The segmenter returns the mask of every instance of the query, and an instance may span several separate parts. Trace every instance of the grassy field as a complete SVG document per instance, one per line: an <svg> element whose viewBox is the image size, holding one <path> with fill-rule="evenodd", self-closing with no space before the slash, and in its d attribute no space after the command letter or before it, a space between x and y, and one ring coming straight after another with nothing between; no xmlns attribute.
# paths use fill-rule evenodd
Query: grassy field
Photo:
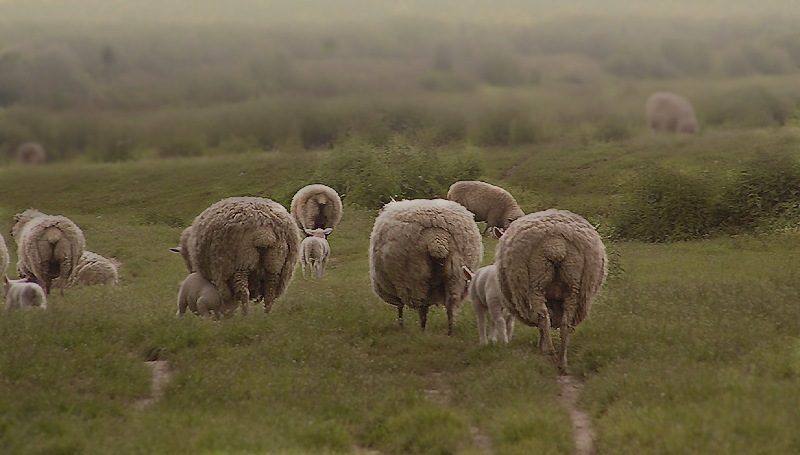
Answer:
<svg viewBox="0 0 800 455"><path fill-rule="evenodd" d="M60 163L39 168L7 167L0 169L0 231L8 233L13 214L30 207L71 217L85 232L88 249L122 260L119 288L86 288L51 294L49 310L7 312L0 319L0 446L2 453L206 453L210 454L287 453L475 454L489 452L471 437L476 430L490 438L494 454L573 453L568 412L559 405L555 368L535 353L536 332L520 324L509 346L478 346L474 315L468 303L460 309L453 337L447 337L442 308L432 310L427 333L420 333L414 314L403 329L396 327L395 311L371 293L366 250L375 212L349 206L339 229L330 237L333 260L325 279L305 282L298 276L268 316L257 311L220 322L174 316L178 286L185 273L181 258L169 252L184 227L209 204L232 195L261 195L286 204L325 154L266 153L110 164ZM591 317L577 329L569 356L572 372L587 383L579 404L590 412L597 433L597 454L790 453L800 451L800 309L799 231L784 231L669 244L609 243L613 273L595 304ZM485 178L520 189L526 211L554 205L603 220L621 197L619 179L642 163L656 161L691 170L717 165L726 150L731 168L764 146L793 156L796 134L787 130L708 133L693 139L637 136L617 146L566 147L563 151L529 148L478 151L484 162ZM149 394L151 375L143 360L168 359L174 372L162 401L139 411L134 404ZM494 241L486 238L485 264L492 261Z"/></svg>

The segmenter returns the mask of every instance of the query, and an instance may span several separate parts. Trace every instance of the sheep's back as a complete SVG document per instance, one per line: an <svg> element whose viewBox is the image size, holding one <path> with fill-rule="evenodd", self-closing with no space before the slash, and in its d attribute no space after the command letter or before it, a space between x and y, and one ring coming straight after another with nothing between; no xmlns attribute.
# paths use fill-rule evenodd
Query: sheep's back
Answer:
<svg viewBox="0 0 800 455"><path fill-rule="evenodd" d="M301 229L336 228L341 220L343 208L340 196L334 189L328 186L320 184L312 184L302 188L294 195L290 207L290 212L298 224ZM322 211L320 214L320 207L322 207Z"/></svg>
<svg viewBox="0 0 800 455"><path fill-rule="evenodd" d="M475 221L487 221L491 216L489 215L496 213L498 218L502 216L505 212L514 212L508 214L517 217L524 215L523 214L514 198L506 189L484 182L478 181L458 181L451 185L448 191L447 199L459 203L474 215Z"/></svg>

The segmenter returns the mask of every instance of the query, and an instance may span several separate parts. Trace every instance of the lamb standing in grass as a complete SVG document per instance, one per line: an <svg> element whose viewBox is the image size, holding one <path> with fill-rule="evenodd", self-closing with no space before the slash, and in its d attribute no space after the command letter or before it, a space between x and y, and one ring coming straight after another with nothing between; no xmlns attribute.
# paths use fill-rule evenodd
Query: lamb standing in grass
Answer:
<svg viewBox="0 0 800 455"><path fill-rule="evenodd" d="M4 276L3 283L4 293L6 301L6 310L17 309L23 307L39 307L46 310L47 304L45 294L42 288L37 283L24 280L9 280L7 276Z"/></svg>
<svg viewBox="0 0 800 455"><path fill-rule="evenodd" d="M313 184L301 188L294 196L291 203L290 210L292 215L301 229L335 229L338 225L341 219L343 210L341 200L339 195L334 189L322 184Z"/></svg>
<svg viewBox="0 0 800 455"><path fill-rule="evenodd" d="M326 237L332 231L331 227L326 229L304 229L307 235L301 244L302 256L301 265L304 279L309 279L309 274L314 278L320 278L324 276L330 254L330 247Z"/></svg>
<svg viewBox="0 0 800 455"><path fill-rule="evenodd" d="M693 108L690 102L684 98L675 94L663 92L656 92L649 97L646 103L646 112L647 124L654 132L658 131L688 133L692 134L697 133L698 129L697 122Z"/></svg>
<svg viewBox="0 0 800 455"><path fill-rule="evenodd" d="M507 305L503 296L497 276L497 266L493 264L480 268L476 273L464 267L465 276L469 281L469 296L476 314L480 344L487 344L485 315L488 311L490 331L488 341L495 342L499 339L507 344L511 339L514 327L514 318L506 307Z"/></svg>
<svg viewBox="0 0 800 455"><path fill-rule="evenodd" d="M8 250L4 239L2 235L0 235L0 274L4 274L10 262L10 258Z"/></svg>
<svg viewBox="0 0 800 455"><path fill-rule="evenodd" d="M515 220L525 215L520 208L513 196L503 188L480 181L458 181L451 185L447 194L447 199L458 203L474 214L474 221L486 221L486 227L483 232L484 236L495 226L503 231Z"/></svg>
<svg viewBox="0 0 800 455"><path fill-rule="evenodd" d="M282 205L268 199L257 197L232 197L217 202L202 212L194 221L192 228L195 241L195 256L197 271L217 288L221 302L234 301L241 303L243 313L247 314L249 300L263 301L265 313L269 311L273 303L287 288L299 258L301 237L295 221Z"/></svg>
<svg viewBox="0 0 800 455"><path fill-rule="evenodd" d="M181 284L177 304L177 311L176 316L182 316L188 307L195 315L208 316L212 314L215 319L220 319L220 316L229 316L236 310L236 302L229 302L223 305L216 287L197 272L190 274Z"/></svg>
<svg viewBox="0 0 800 455"><path fill-rule="evenodd" d="M425 330L428 310L431 305L444 304L448 320L448 335L452 335L454 312L466 296L467 284L462 273L463 265L473 270L479 266L483 251L481 237L471 213L457 203L440 199L430 200L410 200L387 203L377 217L371 234L369 256L371 281L375 293L388 303L398 308L398 320L402 326L403 310L406 306L419 310L421 329Z"/></svg>
<svg viewBox="0 0 800 455"><path fill-rule="evenodd" d="M599 235L591 224L581 217L568 211L551 209L530 214L515 221L497 244L495 255L500 286L511 313L527 325L538 327L540 332L538 347L543 354L555 354L550 334L551 327L560 329L561 343L557 358L557 364L561 372L566 372L569 336L576 326L588 316L593 301L605 278L607 261L604 246Z"/></svg>
<svg viewBox="0 0 800 455"><path fill-rule="evenodd" d="M11 230L19 248L18 263L18 272L20 277L24 277L37 282L44 288L46 295L50 292L52 281L56 278L61 279L61 293L65 287L73 278L77 270L78 263L84 251L85 243L83 233L77 225L66 217L46 215L34 209L29 209L15 216L16 223Z"/></svg>

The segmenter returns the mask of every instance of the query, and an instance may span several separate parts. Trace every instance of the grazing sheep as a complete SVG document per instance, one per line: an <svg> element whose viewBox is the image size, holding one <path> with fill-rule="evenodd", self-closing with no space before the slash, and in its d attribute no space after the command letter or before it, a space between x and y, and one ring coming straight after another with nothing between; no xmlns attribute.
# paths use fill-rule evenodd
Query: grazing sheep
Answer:
<svg viewBox="0 0 800 455"><path fill-rule="evenodd" d="M605 278L607 262L603 242L593 226L580 216L567 211L551 209L526 215L513 223L497 244L495 255L500 286L512 314L528 325L538 327L540 335L538 345L540 352L551 355L555 353L550 335L550 327L559 328L561 340L557 363L560 370L566 373L567 361L566 357L570 333L589 313L591 305Z"/></svg>
<svg viewBox="0 0 800 455"><path fill-rule="evenodd" d="M18 245L18 270L19 276L35 281L40 284L48 295L50 291L53 279L60 278L60 287L62 295L65 286L72 280L77 270L77 266L84 250L85 244L83 233L77 225L66 217L46 215L34 209L29 209L15 216L16 223L12 229L12 234Z"/></svg>
<svg viewBox="0 0 800 455"><path fill-rule="evenodd" d="M221 302L234 301L241 303L244 315L248 312L247 304L251 300L263 302L265 312L269 311L273 303L287 289L299 257L301 237L295 221L282 205L268 199L257 197L232 197L220 201L207 208L194 220L192 227L197 271L217 288Z"/></svg>
<svg viewBox="0 0 800 455"><path fill-rule="evenodd" d="M195 272L190 274L181 284L177 302L177 311L176 316L182 316L188 307L194 314L204 316L213 315L215 319L220 319L220 316L230 316L236 309L236 302L231 301L223 305L216 287L201 275Z"/></svg>
<svg viewBox="0 0 800 455"><path fill-rule="evenodd" d="M6 302L6 310L17 309L23 307L40 307L46 310L47 304L44 292L39 284L31 281L23 280L9 280L7 276L3 277L3 285Z"/></svg>
<svg viewBox="0 0 800 455"><path fill-rule="evenodd" d="M301 229L324 229L328 228L332 229L336 228L341 219L343 210L341 200L338 194L334 189L322 184L313 184L301 188L294 196L291 203L290 210L292 215Z"/></svg>
<svg viewBox="0 0 800 455"><path fill-rule="evenodd" d="M666 132L697 133L698 127L693 108L690 102L684 98L675 94L663 92L658 92L653 94L647 99L646 106L646 117L648 125L654 132L662 131Z"/></svg>
<svg viewBox="0 0 800 455"><path fill-rule="evenodd" d="M196 251L194 245L194 238L191 225L182 231L180 239L180 246L170 248L170 251L176 252L181 254L185 263L189 273L194 273L197 269L194 264L196 261L195 257L196 255Z"/></svg>
<svg viewBox="0 0 800 455"><path fill-rule="evenodd" d="M507 305L503 296L497 276L497 266L493 264L478 269L474 274L470 269L464 267L465 277L470 281L469 288L469 296L476 314L480 344L487 344L485 315L488 311L490 317L489 321L490 329L488 341L496 342L498 338L507 344L511 339L514 327L514 318L506 307Z"/></svg>
<svg viewBox="0 0 800 455"><path fill-rule="evenodd" d="M28 165L40 165L46 163L46 153L44 148L41 144L34 142L27 142L29 143L24 143L18 146L16 153L18 163Z"/></svg>
<svg viewBox="0 0 800 455"><path fill-rule="evenodd" d="M431 305L444 304L448 320L448 335L452 334L454 310L460 305L467 293L467 284L462 274L462 265L474 270L479 266L483 251L481 237L471 213L457 203L440 199L430 200L421 199L392 202L385 205L376 220L371 234L369 256L371 281L375 293L385 301L398 308L398 319L401 326L403 322L403 308L407 306L418 310L422 329L426 327L428 309Z"/></svg>
<svg viewBox="0 0 800 455"><path fill-rule="evenodd" d="M458 181L451 185L447 194L447 199L461 204L474 214L474 221L486 221L486 227L483 232L485 236L494 226L504 231L515 220L525 215L511 194L503 188L480 181Z"/></svg>
<svg viewBox="0 0 800 455"><path fill-rule="evenodd" d="M301 249L302 253L301 260L301 265L304 279L309 279L309 274L314 278L320 278L324 276L325 271L330 253L330 247L326 237L332 231L331 227L326 229L306 229L304 230L307 235L301 243Z"/></svg>
<svg viewBox="0 0 800 455"><path fill-rule="evenodd" d="M0 274L4 274L10 262L10 258L8 250L4 238L0 233Z"/></svg>
<svg viewBox="0 0 800 455"><path fill-rule="evenodd" d="M66 287L101 285L114 286L118 285L118 269L120 262L112 258L108 258L90 251L84 251L77 265L75 274ZM60 278L53 279L52 285L56 287L60 287Z"/></svg>

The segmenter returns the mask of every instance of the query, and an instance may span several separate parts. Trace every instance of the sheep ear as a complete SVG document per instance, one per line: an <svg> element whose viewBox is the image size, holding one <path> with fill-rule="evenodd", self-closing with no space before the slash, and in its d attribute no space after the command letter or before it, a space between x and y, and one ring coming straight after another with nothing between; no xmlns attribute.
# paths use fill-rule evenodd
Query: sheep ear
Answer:
<svg viewBox="0 0 800 455"><path fill-rule="evenodd" d="M323 230L324 235L327 236L333 231L333 228L327 228Z"/></svg>
<svg viewBox="0 0 800 455"><path fill-rule="evenodd" d="M181 253L181 247L173 247L169 248L170 251L178 253Z"/></svg>
<svg viewBox="0 0 800 455"><path fill-rule="evenodd" d="M492 230L492 234L497 238L500 239L503 235L505 232L505 230L499 227L495 226L494 226Z"/></svg>
<svg viewBox="0 0 800 455"><path fill-rule="evenodd" d="M464 266L462 266L462 270L464 273L465 278L469 281L471 281L474 277L474 272L471 271L468 267Z"/></svg>
<svg viewBox="0 0 800 455"><path fill-rule="evenodd" d="M304 231L307 235L312 236L313 236L314 233L313 230L309 229L305 228L307 229L304 229Z"/></svg>

